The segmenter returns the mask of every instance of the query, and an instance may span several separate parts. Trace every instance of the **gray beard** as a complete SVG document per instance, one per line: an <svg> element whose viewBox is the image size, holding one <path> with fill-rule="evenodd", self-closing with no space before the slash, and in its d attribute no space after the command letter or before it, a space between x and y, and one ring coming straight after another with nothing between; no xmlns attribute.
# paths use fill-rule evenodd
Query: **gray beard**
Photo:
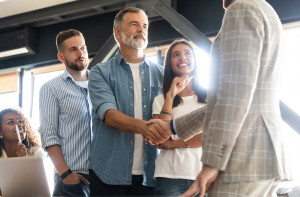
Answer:
<svg viewBox="0 0 300 197"><path fill-rule="evenodd" d="M148 42L147 38L144 42L144 40L133 40L133 37L136 35L132 35L131 37L126 36L123 31L121 34L121 38L122 42L133 48L140 49L145 49L147 46Z"/></svg>

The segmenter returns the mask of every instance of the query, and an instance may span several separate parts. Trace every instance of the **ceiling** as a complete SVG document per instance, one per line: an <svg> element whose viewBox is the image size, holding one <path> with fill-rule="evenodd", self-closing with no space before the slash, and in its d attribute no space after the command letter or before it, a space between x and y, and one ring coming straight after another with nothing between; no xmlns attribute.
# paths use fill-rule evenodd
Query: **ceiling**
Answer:
<svg viewBox="0 0 300 197"><path fill-rule="evenodd" d="M0 50L3 45L3 41L10 43L16 40L15 32L22 31L29 28L35 30L34 39L37 43L37 49L35 55L21 56L15 57L8 59L0 59L0 70L18 67L28 68L54 64L58 62L56 55L57 51L55 44L55 37L60 31L72 28L80 30L84 34L89 51L90 58L96 56L99 52L103 55L109 53L115 44L112 34L112 25L115 14L121 9L131 6L139 7L145 9L151 22L149 29L149 47L157 46L170 43L173 40L180 37L184 37L192 41L199 46L197 42L201 44L206 39L198 39L201 38L216 35L221 25L224 12L222 8L222 0L5 0L7 1L0 0ZM300 21L300 0L294 0L282 1L274 0L266 0L274 7L283 23L287 23ZM170 8L159 9L157 5L162 1L167 3ZM4 35L7 39L3 39Z"/></svg>
<svg viewBox="0 0 300 197"><path fill-rule="evenodd" d="M17 29L30 26L35 28L40 27L47 25L59 23L68 21L80 18L101 14L114 11L119 10L125 7L125 4L127 4L133 0L64 0L0 0L0 33L5 32L11 31Z"/></svg>
<svg viewBox="0 0 300 197"><path fill-rule="evenodd" d="M0 8L1 6L0 18L2 18L20 14L49 7L62 4L71 2L76 0L29 0L0 0Z"/></svg>

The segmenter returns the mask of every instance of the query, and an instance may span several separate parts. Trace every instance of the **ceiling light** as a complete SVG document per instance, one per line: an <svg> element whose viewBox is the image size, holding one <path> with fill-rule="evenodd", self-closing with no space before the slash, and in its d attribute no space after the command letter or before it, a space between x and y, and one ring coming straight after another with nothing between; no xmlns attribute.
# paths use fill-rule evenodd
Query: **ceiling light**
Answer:
<svg viewBox="0 0 300 197"><path fill-rule="evenodd" d="M25 28L25 29L9 32L2 34L0 34L1 45L0 46L0 59L13 58L17 57L16 56L37 54L38 44L38 40L39 40L37 31L35 29L29 28Z"/></svg>
<svg viewBox="0 0 300 197"><path fill-rule="evenodd" d="M25 54L29 52L27 48L26 47L22 47L22 48L15 49L6 51L0 52L0 58L11 56L23 54Z"/></svg>

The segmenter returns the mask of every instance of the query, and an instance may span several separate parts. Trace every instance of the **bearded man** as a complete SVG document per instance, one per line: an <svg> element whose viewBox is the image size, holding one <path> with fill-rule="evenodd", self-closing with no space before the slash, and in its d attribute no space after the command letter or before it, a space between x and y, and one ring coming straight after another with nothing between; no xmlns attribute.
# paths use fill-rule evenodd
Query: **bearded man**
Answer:
<svg viewBox="0 0 300 197"><path fill-rule="evenodd" d="M119 50L114 57L106 62L97 64L92 68L89 79L89 91L93 107L92 113L94 138L92 144L90 167L91 196L130 196L137 195L142 196L154 194L156 182L153 178L157 151L156 147L144 142L142 138L146 137L156 141L157 132L153 134L155 124L148 127L144 120L149 120L152 116L152 103L155 96L159 93L161 86L161 81L163 74L163 67L149 61L142 51L147 47L148 39L148 20L147 16L143 10L138 8L130 7L122 10L115 16L113 28L115 39L119 46Z"/></svg>
<svg viewBox="0 0 300 197"><path fill-rule="evenodd" d="M58 51L58 59L65 65L66 69L63 74L49 81L43 85L40 91L40 124L41 138L43 147L48 153L55 167L55 187L53 192L53 196L84 196L88 197L90 192L89 185L88 169L90 152L90 147L92 135L91 128L91 105L87 90L88 86L88 72L87 67L89 63L87 47L82 33L77 30L71 29L59 33L56 38L56 43Z"/></svg>

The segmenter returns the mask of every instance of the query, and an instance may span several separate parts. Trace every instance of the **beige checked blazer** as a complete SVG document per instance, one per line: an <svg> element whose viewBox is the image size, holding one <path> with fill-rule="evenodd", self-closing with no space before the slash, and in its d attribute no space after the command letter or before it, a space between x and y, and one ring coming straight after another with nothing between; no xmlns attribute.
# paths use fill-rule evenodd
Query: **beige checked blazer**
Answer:
<svg viewBox="0 0 300 197"><path fill-rule="evenodd" d="M211 55L212 65L211 83L208 92L207 106L203 129L203 150L202 163L218 168L220 172L218 180L226 182L254 181L275 178L289 178L285 161L285 157L282 136L284 132L281 128L282 121L279 108L279 98L277 92L277 82L279 66L279 48L282 31L282 26L278 16L270 5L263 0L237 0L229 6L224 16L222 26L212 47ZM176 128L182 139L186 140L201 130L203 122L205 111L201 109L190 114L175 120Z"/></svg>

